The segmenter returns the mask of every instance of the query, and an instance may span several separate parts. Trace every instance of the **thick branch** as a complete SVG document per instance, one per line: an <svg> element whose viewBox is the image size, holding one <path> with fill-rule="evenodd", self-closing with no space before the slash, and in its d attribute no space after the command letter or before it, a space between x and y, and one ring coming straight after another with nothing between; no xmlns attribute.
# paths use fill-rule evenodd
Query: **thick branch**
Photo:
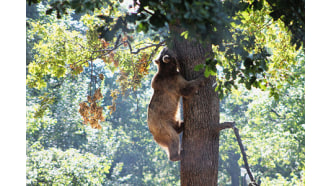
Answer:
<svg viewBox="0 0 330 186"><path fill-rule="evenodd" d="M235 122L223 122L225 123L221 123L218 125L217 126L216 130L220 131L227 128L231 128L235 127Z"/></svg>

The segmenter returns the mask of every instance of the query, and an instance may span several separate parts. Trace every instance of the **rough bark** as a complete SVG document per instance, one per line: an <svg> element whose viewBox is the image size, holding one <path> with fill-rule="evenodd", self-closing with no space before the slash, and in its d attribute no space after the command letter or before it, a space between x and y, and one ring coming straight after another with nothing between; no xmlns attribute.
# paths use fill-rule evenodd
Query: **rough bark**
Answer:
<svg viewBox="0 0 330 186"><path fill-rule="evenodd" d="M181 177L181 185L185 186L204 185L212 186L213 185L217 185L218 165L219 141L219 131L214 129L219 123L219 98L212 86L215 82L215 78L211 77L206 82L205 86L199 89L197 93L191 98L187 99L183 99L183 111L185 126L183 131L182 146L183 150L181 155L182 155L180 175ZM179 27L171 26L170 28L173 40L169 44L175 53L180 66L180 71L187 80L195 79L203 73L194 71L195 65L205 63L206 58L212 56L212 50L211 45L203 44L182 39L179 35L182 31Z"/></svg>

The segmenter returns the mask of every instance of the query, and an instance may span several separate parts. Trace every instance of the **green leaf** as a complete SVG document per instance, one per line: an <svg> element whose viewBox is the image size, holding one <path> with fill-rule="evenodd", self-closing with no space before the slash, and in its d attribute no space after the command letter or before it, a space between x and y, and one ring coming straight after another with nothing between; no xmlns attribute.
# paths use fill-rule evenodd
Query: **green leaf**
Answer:
<svg viewBox="0 0 330 186"><path fill-rule="evenodd" d="M137 28L137 32L139 32L144 31L142 32L147 33L149 29L149 24L146 22L145 21L141 22L139 25L138 23L136 30Z"/></svg>
<svg viewBox="0 0 330 186"><path fill-rule="evenodd" d="M199 64L194 67L194 71L199 71L205 67L205 64Z"/></svg>
<svg viewBox="0 0 330 186"><path fill-rule="evenodd" d="M211 71L210 71L208 66L207 65L204 72L204 76L207 78L211 75Z"/></svg>
<svg viewBox="0 0 330 186"><path fill-rule="evenodd" d="M181 33L181 37L182 35L186 40L188 38L189 32L187 31L185 31Z"/></svg>

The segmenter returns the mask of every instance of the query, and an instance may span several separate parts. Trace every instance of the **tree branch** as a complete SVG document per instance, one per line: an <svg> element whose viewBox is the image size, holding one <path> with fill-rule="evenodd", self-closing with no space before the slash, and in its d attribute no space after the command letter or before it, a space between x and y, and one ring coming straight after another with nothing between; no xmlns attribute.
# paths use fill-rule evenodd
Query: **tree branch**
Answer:
<svg viewBox="0 0 330 186"><path fill-rule="evenodd" d="M221 123L217 126L217 130L220 131L227 128L231 128L233 129L239 145L243 158L244 164L250 179L252 183L249 184L249 186L258 186L258 185L255 181L250 169L250 168L248 164L247 156L242 143L241 137L240 137L238 128L235 126L235 122L223 122L225 123Z"/></svg>
<svg viewBox="0 0 330 186"><path fill-rule="evenodd" d="M257 185L251 172L250 168L248 164L247 156L245 152L244 147L241 140L239 133L239 131L234 125L233 129L239 145L243 158L243 159L245 166L246 169L250 179L252 181L252 185Z"/></svg>
<svg viewBox="0 0 330 186"><path fill-rule="evenodd" d="M153 44L140 48L135 51L133 51L131 46L129 42L127 41L125 42L128 44L130 51L131 54L137 54L141 51L147 49L151 47L155 47L158 48L164 44L166 42L164 41L163 41L157 44Z"/></svg>
<svg viewBox="0 0 330 186"><path fill-rule="evenodd" d="M152 52L148 60L149 61L151 61L151 59L156 53L158 49L161 45L160 45L156 46L156 47ZM166 41L161 42L163 43Z"/></svg>
<svg viewBox="0 0 330 186"><path fill-rule="evenodd" d="M131 54L137 54L141 51L152 47L156 47L156 49L157 49L165 43L165 41L162 41L157 44L151 44L147 46L140 48L135 51L133 51L131 44L127 41L119 43L117 41L115 45L113 48L112 48L97 50L92 51L92 56L95 53L104 52L106 52L95 57L91 57L90 60L94 60L101 57L106 55L117 49L119 49L117 48L125 43L127 43ZM76 62L71 65L75 65L84 60L80 60ZM87 59L84 63L83 61L82 64L85 63L89 62Z"/></svg>
<svg viewBox="0 0 330 186"><path fill-rule="evenodd" d="M223 123L219 123L221 124L217 125L217 129L216 130L220 131L224 129L231 128L235 127L235 122L225 122Z"/></svg>
<svg viewBox="0 0 330 186"><path fill-rule="evenodd" d="M151 15L151 16L155 14L153 13L148 10L144 8L143 9L142 11L144 11L150 15Z"/></svg>
<svg viewBox="0 0 330 186"><path fill-rule="evenodd" d="M272 107L270 111L274 113L280 118L282 117L280 116Z"/></svg>

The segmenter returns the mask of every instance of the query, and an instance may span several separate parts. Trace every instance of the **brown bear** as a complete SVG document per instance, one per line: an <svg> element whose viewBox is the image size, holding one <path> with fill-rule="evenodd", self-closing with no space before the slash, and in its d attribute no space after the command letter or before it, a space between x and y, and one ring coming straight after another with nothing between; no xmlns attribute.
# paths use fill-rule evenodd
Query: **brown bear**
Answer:
<svg viewBox="0 0 330 186"><path fill-rule="evenodd" d="M153 78L151 85L154 90L154 92L148 107L148 127L153 136L155 141L162 147L164 148L168 156L170 161L178 161L181 159L180 154L180 144L179 133L182 132L184 124L180 119L180 111L179 104L181 96L186 98L192 96L198 89L200 87L204 85L205 76L202 76L195 80L189 81L185 80L178 70L178 65L174 54L166 46L154 61L158 67L158 71Z"/></svg>

